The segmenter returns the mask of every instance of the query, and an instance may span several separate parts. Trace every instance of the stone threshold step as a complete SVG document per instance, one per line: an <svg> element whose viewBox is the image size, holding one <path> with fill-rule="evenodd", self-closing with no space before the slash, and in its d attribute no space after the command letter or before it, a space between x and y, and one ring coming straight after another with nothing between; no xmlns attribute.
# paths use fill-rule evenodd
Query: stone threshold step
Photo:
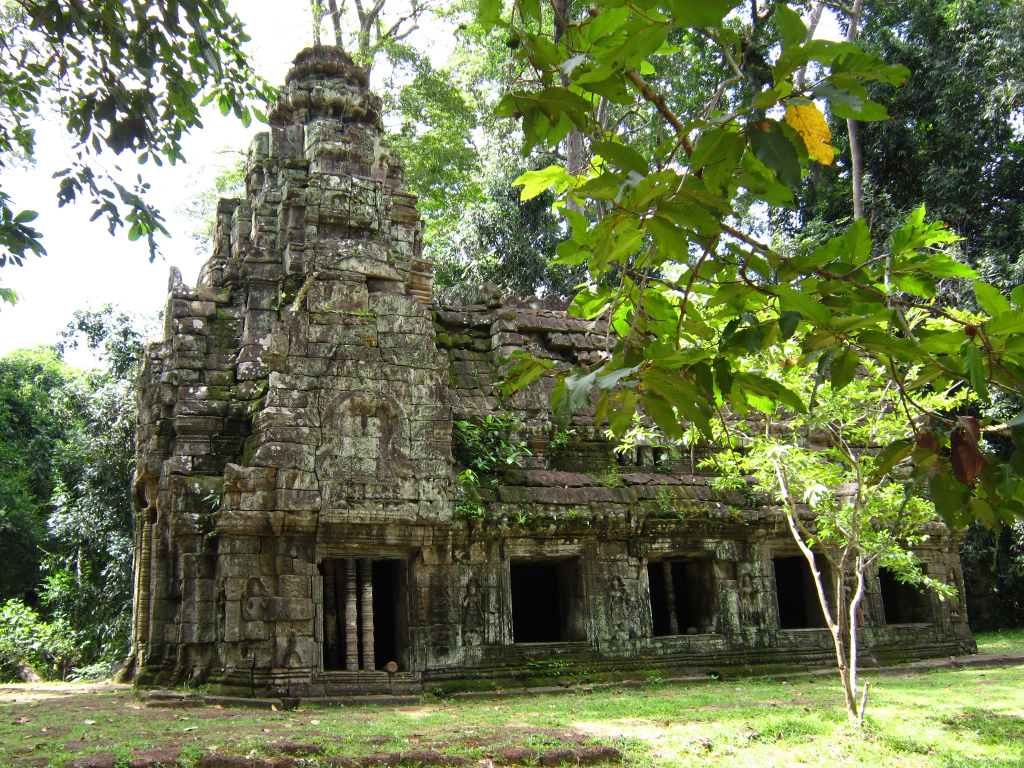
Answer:
<svg viewBox="0 0 1024 768"><path fill-rule="evenodd" d="M300 706L327 707L376 706L396 707L420 705L423 701L422 695L384 695L376 694L299 698L253 698L216 696L199 693L152 690L137 693L146 706L154 708L187 708L209 706L220 706L226 708L248 708L290 710ZM707 683L715 679L708 675L632 680L584 685L550 686L479 691L456 692L443 698L468 701L504 699L520 696L564 694L613 689L637 689L653 685L694 685ZM905 674L920 674L943 669L991 669L1024 664L1024 654L976 654L976 655L929 659L904 665L859 667L859 676L891 676ZM819 678L838 674L834 668L796 670L786 673L761 674L754 672L748 675L738 674L736 670L727 675L729 679L757 677L779 681L800 678Z"/></svg>

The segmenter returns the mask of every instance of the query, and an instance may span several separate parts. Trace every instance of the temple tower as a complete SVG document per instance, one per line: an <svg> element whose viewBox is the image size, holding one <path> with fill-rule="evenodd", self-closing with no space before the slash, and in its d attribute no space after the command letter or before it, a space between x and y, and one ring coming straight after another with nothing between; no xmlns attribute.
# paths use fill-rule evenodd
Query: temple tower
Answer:
<svg viewBox="0 0 1024 768"><path fill-rule="evenodd" d="M213 254L193 290L172 272L164 342L149 349L141 381L137 499L141 507L135 611L135 660L143 684L211 681L225 690L261 694L317 690L316 676L323 670L367 676L389 665L408 671L420 626L404 605L414 586L407 571L408 539L430 540L431 525L451 516L444 498L451 475L451 418L443 376L448 360L436 349L429 312L432 265L422 258L421 224L414 197L402 191L403 166L382 137L380 99L368 91L367 76L338 48L316 47L299 53L269 117L270 130L253 139L245 169L246 199L220 201Z"/></svg>

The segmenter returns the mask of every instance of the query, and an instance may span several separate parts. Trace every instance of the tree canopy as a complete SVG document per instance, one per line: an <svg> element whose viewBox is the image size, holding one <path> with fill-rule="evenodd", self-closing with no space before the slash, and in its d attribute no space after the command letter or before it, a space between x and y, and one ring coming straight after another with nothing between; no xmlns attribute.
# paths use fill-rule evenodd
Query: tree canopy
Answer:
<svg viewBox="0 0 1024 768"><path fill-rule="evenodd" d="M611 359L597 369L573 371L555 390L564 410L580 406L595 385L602 390L597 419L621 434L638 406L672 437L690 425L708 438L722 410L805 413L814 404L784 385L770 368L749 368L742 363L793 338L801 345L797 362L840 389L853 380L863 358L883 366L898 391L907 435L889 444L883 458L891 466L910 456L944 519L957 526L977 518L990 525L1024 515L1024 487L1019 462L986 455L981 440L984 429L1016 435L1014 424L981 424L966 411L942 413L923 407L915 392L966 386L985 404L997 391L1019 394L1024 383L1024 360L1016 350L1024 322L1024 286L1007 297L954 255L959 236L922 207L909 212L892 231L873 231L865 218L836 225L831 236L791 243L772 238L758 213L797 208L804 178L835 162L826 115L859 124L884 120L889 114L867 89L901 86L912 73L848 41L814 40L794 3L687 2L599 2L573 12L571 4L516 3L510 8L483 0L478 19L515 42L516 82L498 105L499 113L522 122L525 151L559 144L574 127L587 135L592 160L580 175L558 165L522 176L523 199L554 190L572 227L572 237L558 248L561 263L587 265L590 286L577 295L570 311L584 318L608 318L618 339ZM698 98L670 104L675 85L653 62L706 57L709 50L715 65ZM935 298L946 280L971 280L979 312L943 307ZM619 121L609 123L600 112L637 115L658 127L659 145L650 147ZM544 373L547 363L523 358L515 364L509 384L513 388ZM863 3L855 3L847 37L855 39ZM856 179L858 168L844 160L846 172Z"/></svg>
<svg viewBox="0 0 1024 768"><path fill-rule="evenodd" d="M38 661L56 666L58 675L104 660L103 674L128 651L134 516L130 490L134 465L135 383L142 338L138 320L108 306L77 312L58 346L19 351L0 359L0 602L19 602L33 592L46 621L9 607L0 610L0 627L12 633L14 625L25 627L29 645L0 649L0 665L31 651ZM63 360L62 351L80 344L98 353L102 367L87 371L72 370Z"/></svg>
<svg viewBox="0 0 1024 768"><path fill-rule="evenodd" d="M70 140L73 158L70 167L54 169L61 206L84 196L94 208L93 219L104 219L111 234L124 227L131 240L146 238L151 258L157 253L157 236L167 234L161 213L146 202L147 184L140 173L129 183L116 165L111 173L97 159L105 153L135 155L139 164L183 161L181 139L190 130L202 127L200 106L215 102L223 114L235 113L244 124L261 115L256 105L271 98L272 90L253 73L242 46L249 39L239 18L228 12L224 0L181 0L171 3L144 2L116 3L94 0L69 3L58 0L5 0L0 7L0 172L15 157L36 159L35 121L57 114ZM33 228L34 211L19 209L17 202L0 188L0 265L21 264L28 254L44 255L43 233ZM0 298L11 300L15 297L8 288Z"/></svg>

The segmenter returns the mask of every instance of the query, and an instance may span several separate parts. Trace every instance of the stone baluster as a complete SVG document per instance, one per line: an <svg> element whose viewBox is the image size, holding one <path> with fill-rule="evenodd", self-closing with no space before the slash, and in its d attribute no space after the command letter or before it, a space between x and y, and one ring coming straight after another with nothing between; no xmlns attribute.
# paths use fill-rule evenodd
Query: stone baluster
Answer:
<svg viewBox="0 0 1024 768"><path fill-rule="evenodd" d="M345 604L346 642L346 670L351 671L359 671L358 603L356 559L350 558L345 559L346 577Z"/></svg>
<svg viewBox="0 0 1024 768"><path fill-rule="evenodd" d="M359 565L362 629L362 651L363 661L362 668L366 671L373 671L375 667L374 634L373 595L371 560L363 558L359 561Z"/></svg>
<svg viewBox="0 0 1024 768"><path fill-rule="evenodd" d="M669 631L671 635L680 635L678 619L676 611L676 602L671 561L663 561L662 566L669 625Z"/></svg>

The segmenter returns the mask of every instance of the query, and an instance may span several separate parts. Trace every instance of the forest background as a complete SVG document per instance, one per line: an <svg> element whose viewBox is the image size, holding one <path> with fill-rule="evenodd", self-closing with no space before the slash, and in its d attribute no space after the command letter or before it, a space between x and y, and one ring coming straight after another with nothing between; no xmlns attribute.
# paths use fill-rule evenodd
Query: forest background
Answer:
<svg viewBox="0 0 1024 768"><path fill-rule="evenodd" d="M15 351L0 360L0 635L3 675L24 675L26 660L53 677L104 675L126 654L130 614L134 381L147 320L108 306L77 311L54 346ZM570 233L550 190L524 200L513 182L526 172L581 160L569 137L523 155L520 124L494 116L498 96L510 87L518 40L478 22L478 4L415 3L379 2L379 24L367 23L355 7L345 8L334 26L330 6L312 8L323 15L320 35L329 43L339 31L346 48L373 71L375 88L385 99L390 133L427 222L426 251L436 264L438 290L455 292L475 283L494 281L504 292L570 294L587 277L582 264L555 264L557 247ZM1015 3L866 0L861 9L858 44L911 74L902 86L872 85L871 98L888 109L889 120L861 123L864 216L876 243L900 228L910 213L924 205L929 221L943 221L962 239L952 246L955 256L1006 295L1023 282L1024 194L1016 176L1024 151L1024 22ZM751 199L743 214L778 250L793 250L826 240L849 223L853 215L847 121L826 110L836 156L834 165L816 164L799 180L793 205L772 214ZM1024 619L1024 539L1018 522L996 533L974 523L964 549L972 624L976 629L1017 625ZM687 100L714 87L721 63L713 45L697 42L652 59L659 79L678 84L667 96L670 107L684 108ZM199 254L209 245L208 215L218 198L240 193L237 146L205 176L209 184L183 206ZM761 31L738 16L732 24L747 44L738 65L749 78L767 79L767 63L759 51L782 32L770 23ZM614 119L635 145L652 151L661 139L658 122L628 110ZM976 306L974 292L966 280L941 280L936 300L957 308ZM976 411L996 423L1009 421L1022 409L1019 400L1001 396ZM136 258L145 262L148 232L133 229L132 204L123 199L123 231L141 241ZM95 351L97 367L74 369L65 359L76 347ZM4 16L4 45L17 42L18 8L9 3ZM985 450L1008 457L1013 447L994 438ZM17 271L7 266L0 286L18 289ZM835 5L835 30L842 36L845 7ZM30 172L47 178L53 170L38 160ZM296 1L295 14L309 18L309 7ZM4 161L29 162L12 150ZM169 252L158 232L154 247Z"/></svg>

